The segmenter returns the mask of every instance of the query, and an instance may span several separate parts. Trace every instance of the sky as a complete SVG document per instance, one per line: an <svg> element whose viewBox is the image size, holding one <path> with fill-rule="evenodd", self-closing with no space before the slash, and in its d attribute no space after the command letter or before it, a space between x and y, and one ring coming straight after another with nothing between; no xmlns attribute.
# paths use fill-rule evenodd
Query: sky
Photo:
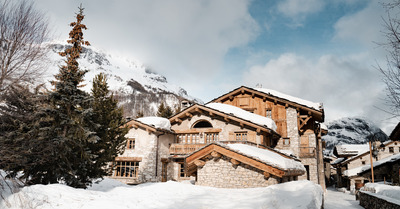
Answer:
<svg viewBox="0 0 400 209"><path fill-rule="evenodd" d="M74 16L81 2L84 8L85 18L84 22L88 27L83 36L96 48L109 52L140 60L155 72L165 76L169 82L187 89L188 94L207 102L242 85L254 88L258 85L307 100L324 103L325 121L330 121L345 117L361 116L371 120L389 134L399 120L384 111L390 111L385 101L386 96L384 84L378 66L386 66L387 51L377 43L385 42L383 20L388 15L378 0L372 0L199 0L195 1L179 0L121 0L117 1L101 0L35 0L36 8L44 12L48 17L56 39L66 40L71 28L67 25L74 20Z"/></svg>

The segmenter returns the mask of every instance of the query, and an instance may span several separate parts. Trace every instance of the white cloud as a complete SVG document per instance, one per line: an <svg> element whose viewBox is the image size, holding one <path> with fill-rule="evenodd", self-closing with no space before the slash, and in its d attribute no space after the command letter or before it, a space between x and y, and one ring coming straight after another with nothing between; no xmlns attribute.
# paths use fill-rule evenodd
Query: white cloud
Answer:
<svg viewBox="0 0 400 209"><path fill-rule="evenodd" d="M379 1L371 1L364 9L354 14L349 15L345 16L338 20L334 26L335 30L335 34L334 39L339 40L351 41L355 41L363 44L368 46L375 45L376 47L376 42L381 42L383 39L382 31L383 27L383 22L382 17L386 17L386 13Z"/></svg>
<svg viewBox="0 0 400 209"><path fill-rule="evenodd" d="M390 116L374 107L384 108L382 100L385 96L383 92L384 87L380 80L380 75L378 71L372 67L370 62L366 61L368 56L364 55L340 57L329 55L325 55L315 59L309 59L299 55L288 53L280 56L276 59L272 59L263 66L254 66L250 68L244 74L244 81L246 85L253 87L260 82L265 88L274 89L290 95L316 102L323 102L325 107L326 121L328 121L348 116L364 116L379 123L383 123L385 119Z"/></svg>
<svg viewBox="0 0 400 209"><path fill-rule="evenodd" d="M311 14L316 13L322 10L324 6L324 1L318 0L286 0L284 1L280 1L278 4L278 11L280 12L286 16L291 18L295 21L300 21L304 19L307 15Z"/></svg>

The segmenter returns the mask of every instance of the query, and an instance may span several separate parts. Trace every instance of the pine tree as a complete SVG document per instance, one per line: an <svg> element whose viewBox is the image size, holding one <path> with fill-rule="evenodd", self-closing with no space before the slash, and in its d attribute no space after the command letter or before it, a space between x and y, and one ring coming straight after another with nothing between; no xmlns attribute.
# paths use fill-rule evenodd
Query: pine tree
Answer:
<svg viewBox="0 0 400 209"><path fill-rule="evenodd" d="M167 104L165 107L164 102L161 102L161 103L158 108L157 115L159 117L169 118L169 117L173 115L173 110L172 112L171 106L170 108Z"/></svg>
<svg viewBox="0 0 400 209"><path fill-rule="evenodd" d="M165 107L164 102L161 102L158 108L156 116L157 115L159 117L163 117L164 113L166 108Z"/></svg>
<svg viewBox="0 0 400 209"><path fill-rule="evenodd" d="M59 54L66 58L65 65L61 66L59 72L55 77L56 80L51 83L55 86L55 90L49 96L51 107L50 112L53 113L55 135L51 136L56 143L61 145L63 151L59 152L56 157L59 161L52 169L57 179L65 181L67 185L84 188L91 182L92 174L91 169L95 156L88 148L88 144L95 142L98 138L85 123L85 118L90 117L92 112L89 106L91 101L91 97L79 88L86 72L79 68L78 60L82 51L82 45L90 45L83 37L83 31L86 27L82 22L84 18L82 7L80 7L79 12L76 16L76 22L72 22L69 26L73 27L70 33L68 43L72 46Z"/></svg>
<svg viewBox="0 0 400 209"><path fill-rule="evenodd" d="M118 107L117 102L110 93L108 87L106 77L102 72L93 79L93 85L92 92L93 98L92 102L93 114L87 123L91 123L93 127L92 131L96 132L98 139L95 143L90 143L89 149L90 149L92 153L96 155L93 166L91 170L93 176L101 177L110 174L111 170L106 167L107 163L113 161L115 157L123 151L123 147L125 144L125 136L128 130L125 126L124 128L125 121L123 115L123 109Z"/></svg>

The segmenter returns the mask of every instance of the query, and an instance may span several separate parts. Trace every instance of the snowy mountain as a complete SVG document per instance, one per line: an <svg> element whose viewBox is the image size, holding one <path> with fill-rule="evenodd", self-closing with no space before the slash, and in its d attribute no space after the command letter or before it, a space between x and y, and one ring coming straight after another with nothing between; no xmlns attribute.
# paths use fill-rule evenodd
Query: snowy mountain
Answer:
<svg viewBox="0 0 400 209"><path fill-rule="evenodd" d="M374 134L379 133L379 136L384 136L387 141L387 135L383 131L370 121L363 118L349 117L340 119L325 123L328 128L328 134L321 139L326 142L326 146L325 155L329 155L332 153L333 149L336 145L343 144L363 144L367 143L369 138Z"/></svg>
<svg viewBox="0 0 400 209"><path fill-rule="evenodd" d="M78 61L81 69L90 70L85 76L85 84L84 91L91 92L93 77L101 72L107 75L109 86L118 100L120 105L124 108L125 116L134 116L140 111L146 116L156 115L155 114L160 103L164 102L173 109L179 106L182 100L188 100L193 102L202 103L202 101L188 95L185 89L178 86L168 83L165 77L155 73L139 61L134 59L118 56L98 50L92 47L84 47L81 57ZM50 68L45 80L54 80L54 74L58 73L60 65L64 64L64 58L57 53L64 51L68 45L60 42L53 42L48 44L51 48L50 59Z"/></svg>

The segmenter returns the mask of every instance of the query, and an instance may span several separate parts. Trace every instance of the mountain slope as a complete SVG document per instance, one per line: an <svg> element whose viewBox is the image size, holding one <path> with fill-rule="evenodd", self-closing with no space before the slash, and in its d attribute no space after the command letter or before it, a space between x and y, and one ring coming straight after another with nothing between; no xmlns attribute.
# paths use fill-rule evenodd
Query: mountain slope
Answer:
<svg viewBox="0 0 400 209"><path fill-rule="evenodd" d="M328 128L328 134L321 139L326 142L326 146L325 155L329 155L332 153L334 146L341 144L363 144L367 143L369 138L373 135L378 136L384 136L384 140L387 140L387 135L383 131L370 121L363 118L351 117L346 117L326 123L326 125Z"/></svg>
<svg viewBox="0 0 400 209"><path fill-rule="evenodd" d="M107 75L109 87L119 101L119 104L124 108L125 116L134 116L140 111L146 116L155 115L159 104L164 101L170 107L175 108L179 106L182 100L188 100L194 102L202 103L202 101L188 95L185 89L178 86L168 83L165 77L153 72L139 61L118 56L97 50L92 47L84 47L81 57L78 61L80 65L81 69L85 69L90 71L85 75L84 90L90 92L92 85L92 81L95 75L101 72ZM58 55L58 52L64 51L68 45L52 41L49 45L51 49L49 73L46 78L48 80L54 80L53 75L58 73L59 67L64 62L62 57Z"/></svg>

